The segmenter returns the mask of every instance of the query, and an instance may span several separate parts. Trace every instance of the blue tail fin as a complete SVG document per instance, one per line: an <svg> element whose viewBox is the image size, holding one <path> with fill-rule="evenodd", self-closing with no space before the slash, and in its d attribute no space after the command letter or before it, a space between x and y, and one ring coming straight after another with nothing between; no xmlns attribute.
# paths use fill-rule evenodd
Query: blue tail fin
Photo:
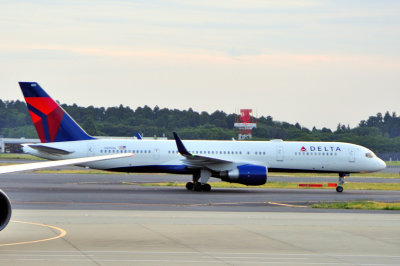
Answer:
<svg viewBox="0 0 400 266"><path fill-rule="evenodd" d="M85 140L94 139L90 136L53 100L43 89L42 89L38 83L34 82L19 82L20 87L24 96L31 117L39 137L42 143L55 142Z"/></svg>

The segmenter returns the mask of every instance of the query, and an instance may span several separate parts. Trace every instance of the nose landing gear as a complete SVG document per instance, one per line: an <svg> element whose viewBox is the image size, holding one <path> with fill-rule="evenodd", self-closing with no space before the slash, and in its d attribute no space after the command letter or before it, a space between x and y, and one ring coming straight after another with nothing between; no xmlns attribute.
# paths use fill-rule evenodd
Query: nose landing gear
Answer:
<svg viewBox="0 0 400 266"><path fill-rule="evenodd" d="M339 179L338 184L336 188L336 191L340 193L343 192L343 186L345 183L344 179L345 179L346 176L350 176L349 175L348 173L339 173Z"/></svg>

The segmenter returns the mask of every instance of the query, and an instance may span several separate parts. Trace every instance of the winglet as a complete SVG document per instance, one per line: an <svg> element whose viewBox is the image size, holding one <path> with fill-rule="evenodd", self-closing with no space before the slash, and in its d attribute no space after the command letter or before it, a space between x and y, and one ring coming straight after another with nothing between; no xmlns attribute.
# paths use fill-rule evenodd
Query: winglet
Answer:
<svg viewBox="0 0 400 266"><path fill-rule="evenodd" d="M142 137L139 132L136 132L136 135L137 139L141 140L142 138Z"/></svg>
<svg viewBox="0 0 400 266"><path fill-rule="evenodd" d="M173 133L176 143L178 150L178 151L181 155L192 156L192 154L188 152L182 141L176 132L173 132Z"/></svg>

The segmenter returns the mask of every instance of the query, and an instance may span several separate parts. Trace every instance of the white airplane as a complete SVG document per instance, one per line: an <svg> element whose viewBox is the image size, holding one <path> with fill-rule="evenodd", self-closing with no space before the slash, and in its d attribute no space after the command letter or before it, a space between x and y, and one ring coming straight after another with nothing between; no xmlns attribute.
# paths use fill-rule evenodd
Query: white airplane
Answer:
<svg viewBox="0 0 400 266"><path fill-rule="evenodd" d="M344 177L352 173L380 171L387 165L370 150L361 146L347 143L333 142L308 142L273 140L269 141L219 141L187 140L183 142L174 131L174 140L137 140L105 139L95 138L87 134L36 82L19 82L20 86L26 101L28 109L42 144L23 144L24 152L53 161L13 166L6 166L0 167L0 174L56 166L71 164L97 169L119 172L135 172L158 173L185 174L192 175L192 181L186 184L187 190L202 191L211 191L211 186L207 183L210 177L215 177L227 182L249 185L261 185L266 183L268 172L314 172L339 173L337 192L343 192ZM11 216L11 205L6 195L0 190L0 210L9 210L0 214L0 230L6 226Z"/></svg>

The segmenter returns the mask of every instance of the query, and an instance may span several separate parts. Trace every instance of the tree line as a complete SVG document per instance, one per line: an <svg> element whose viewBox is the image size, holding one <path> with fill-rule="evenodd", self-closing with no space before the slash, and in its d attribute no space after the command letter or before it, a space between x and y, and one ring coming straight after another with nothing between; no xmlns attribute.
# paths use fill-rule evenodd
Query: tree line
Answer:
<svg viewBox="0 0 400 266"><path fill-rule="evenodd" d="M146 136L165 136L173 139L172 131L177 131L183 139L210 139L227 140L237 137L237 131L233 126L238 115L228 114L222 111L216 111L210 114L206 112L196 112L191 109L183 110L144 106L138 107L134 110L127 106L109 107L82 107L75 104L71 105L62 104L61 106L92 136L133 136L138 132ZM400 152L400 117L393 113L385 112L385 114L379 113L359 122L358 126L352 128L340 123L334 131L328 128L318 129L314 127L310 129L302 126L298 123L292 124L286 122L276 121L270 116L262 116L257 119L257 128L253 130L253 140L263 140L276 139L314 141L333 141L348 142L363 145L377 152ZM29 116L25 102L19 101L0 101L0 133L3 137L26 138L37 138L37 134Z"/></svg>

